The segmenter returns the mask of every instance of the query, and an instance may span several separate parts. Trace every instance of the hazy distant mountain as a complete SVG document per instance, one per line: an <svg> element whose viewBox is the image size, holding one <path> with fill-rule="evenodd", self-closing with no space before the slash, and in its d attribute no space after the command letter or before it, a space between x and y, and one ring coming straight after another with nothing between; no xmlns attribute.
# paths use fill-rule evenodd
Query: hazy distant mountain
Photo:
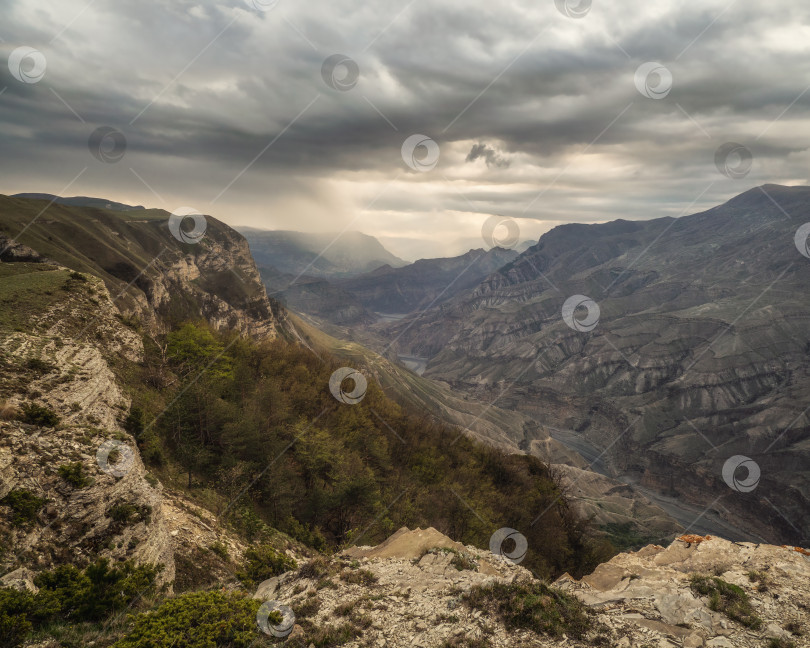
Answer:
<svg viewBox="0 0 810 648"><path fill-rule="evenodd" d="M376 317L367 311L357 297L323 278L305 275L300 277L292 274L282 273L276 269L264 266L260 268L260 275L269 296L295 312L311 315L334 324L352 326L360 324L369 324L375 321Z"/></svg>
<svg viewBox="0 0 810 648"><path fill-rule="evenodd" d="M310 233L276 230L263 230L245 227L236 229L248 240L254 258L259 267L271 267L285 274L335 278L352 276L373 270L384 265L399 267L407 263L385 249L376 238L359 232L344 232L336 241L337 233Z"/></svg>
<svg viewBox="0 0 810 648"><path fill-rule="evenodd" d="M497 406L515 408L589 446L611 472L659 494L696 505L695 517L705 508L701 523L717 515L767 539L790 538L797 542L810 536L810 424L807 415L810 398L810 263L794 241L798 228L810 220L810 188L768 185L751 190L709 211L677 219L562 225L542 236L537 244L475 286L418 316L389 325L388 334L398 339L398 353L430 358L425 374L489 400L499 397ZM723 465L737 455L754 459L762 474L754 492L737 492L724 483ZM586 321L577 331L562 320L563 303L577 295L589 297L599 308L595 328Z"/></svg>
<svg viewBox="0 0 810 648"><path fill-rule="evenodd" d="M518 257L517 251L500 248L494 248L488 251L481 249L471 250L460 256L449 258L423 259L398 269L387 265L366 274L335 282L337 286L353 294L368 309L383 313L404 313L444 302L457 293L476 285L488 274Z"/></svg>
<svg viewBox="0 0 810 648"><path fill-rule="evenodd" d="M132 206L102 198L87 197L83 196L69 197L60 197L45 193L20 193L11 196L17 198L38 199L52 201L59 204L73 206L103 208L116 211L124 211L139 210L146 209L142 206Z"/></svg>
<svg viewBox="0 0 810 648"><path fill-rule="evenodd" d="M539 242L536 240L526 240L519 243L515 248L518 253L522 253L531 247L537 244Z"/></svg>

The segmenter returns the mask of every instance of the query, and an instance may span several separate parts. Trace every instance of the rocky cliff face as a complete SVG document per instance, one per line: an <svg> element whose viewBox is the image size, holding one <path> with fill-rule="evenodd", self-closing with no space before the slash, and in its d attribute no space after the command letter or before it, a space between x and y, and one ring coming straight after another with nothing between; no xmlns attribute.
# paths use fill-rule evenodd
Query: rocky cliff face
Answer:
<svg viewBox="0 0 810 648"><path fill-rule="evenodd" d="M26 311L20 320L0 319L0 547L0 584L33 589L32 574L64 564L85 565L99 558L163 565L158 581L177 591L218 583L235 582L233 570L245 551L244 541L220 524L215 514L189 502L182 494L166 490L145 468L134 439L122 426L130 405L117 373L142 359L142 337L126 324L103 281L90 275L77 276L66 269L42 263L0 264L0 298L6 308ZM36 506L21 520L13 501L14 494L36 499ZM30 422L19 421L20 413L33 405L40 409L32 412ZM29 286L22 295L13 295L8 285ZM212 545L220 545L227 551L227 559L210 551ZM44 418L45 411L56 418Z"/></svg>
<svg viewBox="0 0 810 648"><path fill-rule="evenodd" d="M87 276L83 281L76 280L68 294L27 321L26 331L2 331L0 354L5 370L0 393L5 417L32 404L58 417L58 422L33 414L29 423L0 419L0 499L20 491L45 503L32 519L14 523L14 508L6 498L0 525L8 545L2 557L3 573L22 561L36 571L65 563L84 564L98 557L164 565L159 579L166 584L174 580L175 569L169 534L162 508L161 486L148 477L133 439L120 426L129 404L109 366L119 358L135 362L142 352L141 338L120 321L120 317L102 281ZM45 272L70 279L67 271L54 268ZM37 301L41 296L32 291L27 298Z"/></svg>
<svg viewBox="0 0 810 648"><path fill-rule="evenodd" d="M30 249L37 250L32 258L49 260L74 270L90 272L103 279L117 307L124 315L137 317L144 326L155 331L165 331L171 323L185 319L204 318L214 326L262 338L277 336L283 312L266 294L246 240L233 229L211 217L198 216L197 226L204 232L199 238L184 237L183 226L190 226L192 221L172 219L170 214L161 210L114 211L89 207L50 204L46 201L0 196L0 259L17 260ZM178 224L175 233L169 227L170 219Z"/></svg>
<svg viewBox="0 0 810 648"><path fill-rule="evenodd" d="M540 647L572 647L576 646L760 648L771 639L785 641L777 645L806 646L810 603L810 557L794 548L729 542L718 538L684 537L667 546L648 546L638 552L619 555L579 582L564 576L549 588L532 578L530 573L505 556L456 543L433 529L408 531L405 527L377 547L354 547L328 561L320 560L261 584L254 597L300 610L288 637L306 642L313 628L341 633L362 633L362 638L347 641L347 646L433 647L437 646ZM700 593L701 582L716 584L716 577L745 604L732 610L721 596L715 604L710 595ZM582 604L581 625L575 624L578 601ZM502 599L493 601L485 598L488 591L497 592ZM564 622L554 615L564 609Z"/></svg>
<svg viewBox="0 0 810 648"><path fill-rule="evenodd" d="M793 240L799 227L810 219L810 188L767 186L750 191L710 211L678 219L561 226L543 236L539 243L465 293L430 311L388 326L388 337L397 340L400 353L430 358L425 374L501 407L520 409L548 428L570 432L597 450L606 473L694 504L747 530L752 538L799 541L810 536L806 406L810 388L807 292L810 264ZM753 459L761 474L753 489L744 492L735 485L746 473L724 478L723 467L737 455ZM563 304L576 295L588 297L595 323L588 322L584 306L571 309L569 325L563 318Z"/></svg>

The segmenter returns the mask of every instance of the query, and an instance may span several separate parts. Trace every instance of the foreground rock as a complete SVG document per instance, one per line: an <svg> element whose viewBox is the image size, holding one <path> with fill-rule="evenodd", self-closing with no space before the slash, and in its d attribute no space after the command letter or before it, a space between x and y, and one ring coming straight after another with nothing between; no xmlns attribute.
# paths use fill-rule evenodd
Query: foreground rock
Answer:
<svg viewBox="0 0 810 648"><path fill-rule="evenodd" d="M552 636L523 629L508 629L501 614L469 606L465 596L479 588L500 584L508 588L530 588L539 584L526 569L472 546L463 546L433 529L402 529L377 547L353 547L329 561L318 559L261 585L254 597L291 607L296 613L295 626L288 641L308 645L329 634L353 636L345 646L479 646L504 647L524 646L717 647L765 647L773 638L785 641L778 646L810 646L806 634L810 629L810 560L806 552L788 547L729 542L722 539L684 536L666 548L652 545L634 553L620 554L579 581L565 575L553 585L559 591L577 597L586 608L590 629L579 640L562 633ZM755 628L746 626L711 608L708 598L695 593L689 583L692 573L715 577L743 589L758 620Z"/></svg>

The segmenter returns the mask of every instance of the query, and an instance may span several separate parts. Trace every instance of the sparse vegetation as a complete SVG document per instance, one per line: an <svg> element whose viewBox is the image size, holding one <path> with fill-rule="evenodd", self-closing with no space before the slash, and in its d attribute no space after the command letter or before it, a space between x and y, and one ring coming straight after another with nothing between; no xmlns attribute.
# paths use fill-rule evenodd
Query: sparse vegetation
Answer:
<svg viewBox="0 0 810 648"><path fill-rule="evenodd" d="M478 571L478 563L476 559L466 552L460 551L454 548L444 547L439 547L426 550L421 556L431 553L452 554L450 564L459 571L469 570L472 571Z"/></svg>
<svg viewBox="0 0 810 648"><path fill-rule="evenodd" d="M796 644L792 641L784 638L772 638L768 641L767 648L796 648Z"/></svg>
<svg viewBox="0 0 810 648"><path fill-rule="evenodd" d="M496 616L503 622L507 629L527 629L539 634L544 634L558 637L564 634L579 639L583 638L591 627L591 623L584 605L575 597L539 582L520 582L511 584L501 583L474 587L462 597L463 602L471 608Z"/></svg>
<svg viewBox="0 0 810 648"><path fill-rule="evenodd" d="M453 638L446 640L441 644L441 648L490 648L492 644L491 640L486 637L475 638L459 637L453 637Z"/></svg>
<svg viewBox="0 0 810 648"><path fill-rule="evenodd" d="M764 592L768 590L769 586L768 580L767 573L763 571L752 570L747 573L750 582L754 583L758 583L757 588L757 592Z"/></svg>
<svg viewBox="0 0 810 648"><path fill-rule="evenodd" d="M759 629L762 625L762 620L755 614L748 596L742 588L724 581L718 577L711 577L699 574L693 574L690 578L691 589L698 594L709 598L709 608L714 611L721 612L731 619L736 621L748 628Z"/></svg>
<svg viewBox="0 0 810 648"><path fill-rule="evenodd" d="M344 570L340 575L341 580L351 584L367 586L372 585L377 582L378 578L374 573L366 569Z"/></svg>

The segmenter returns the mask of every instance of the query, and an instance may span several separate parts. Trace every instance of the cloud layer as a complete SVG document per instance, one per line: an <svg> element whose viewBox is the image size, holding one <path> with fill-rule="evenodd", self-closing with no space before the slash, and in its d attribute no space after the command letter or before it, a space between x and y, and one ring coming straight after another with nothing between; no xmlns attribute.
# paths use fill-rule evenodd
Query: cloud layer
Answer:
<svg viewBox="0 0 810 648"><path fill-rule="evenodd" d="M106 3L66 0L31 3L9 0L0 33L3 67L0 76L1 193L32 191L96 195L169 209L188 204L233 224L272 228L338 231L347 227L380 236L397 254L413 257L482 246L480 227L492 214L516 218L524 238L534 238L559 223L645 218L698 211L762 182L807 183L810 139L810 56L810 9L785 0L758 6L744 2L597 1L581 19L565 16L563 0L517 1L506 7L477 1L300 3L266 0L215 2L132 0ZM407 165L402 143L416 133L436 141L440 155L434 166L417 164L431 151L419 146ZM21 45L37 49L48 64L42 79L29 84L15 77L37 71L30 56L19 67L13 54ZM718 168L714 153L726 142L740 143L752 155L748 173L736 157ZM92 153L87 141L100 126L117 130L122 136L104 139Z"/></svg>

